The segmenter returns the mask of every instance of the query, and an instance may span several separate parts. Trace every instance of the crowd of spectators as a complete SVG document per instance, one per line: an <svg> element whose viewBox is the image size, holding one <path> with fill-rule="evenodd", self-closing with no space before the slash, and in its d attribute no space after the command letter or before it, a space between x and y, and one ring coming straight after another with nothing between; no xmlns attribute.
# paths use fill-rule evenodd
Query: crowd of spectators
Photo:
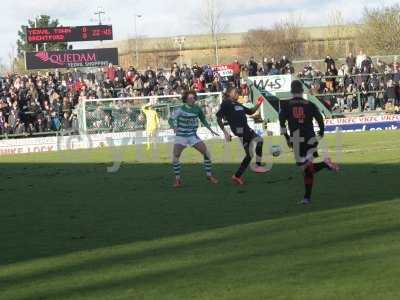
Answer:
<svg viewBox="0 0 400 300"><path fill-rule="evenodd" d="M327 56L325 60L325 70L317 70L311 65L306 65L302 71L298 74L310 88L312 93L317 95L328 106L334 111L345 112L357 109L361 111L383 110L390 111L399 112L400 100L400 64L395 61L389 64L377 59L375 63L372 58L360 51L357 56L350 54L342 64L338 65L332 57Z"/></svg>
<svg viewBox="0 0 400 300"><path fill-rule="evenodd" d="M290 60L284 56L279 59L265 59L259 63L252 57L245 65L236 60L228 65L230 73L223 73L209 65L200 66L196 63L192 66L184 65L180 68L176 63L168 70L162 69L154 70L150 67L140 73L132 67L125 70L118 66L111 65L84 73L77 69L62 73L58 70L44 74L18 75L9 75L0 79L0 135L43 133L62 130L74 132L78 132L77 104L86 99L149 96L177 95L190 88L200 92L222 92L230 85L235 85L246 91L242 79L248 76L290 74L295 74L295 70ZM399 98L400 66L396 63L389 65L379 61L375 65L370 57L361 53L357 56L349 55L345 63L338 66L333 58L328 56L325 60L326 71L318 70L309 64L298 74L310 88L312 93L316 94L329 106L334 110L352 110L358 108L362 110L385 109L390 105L399 108Z"/></svg>

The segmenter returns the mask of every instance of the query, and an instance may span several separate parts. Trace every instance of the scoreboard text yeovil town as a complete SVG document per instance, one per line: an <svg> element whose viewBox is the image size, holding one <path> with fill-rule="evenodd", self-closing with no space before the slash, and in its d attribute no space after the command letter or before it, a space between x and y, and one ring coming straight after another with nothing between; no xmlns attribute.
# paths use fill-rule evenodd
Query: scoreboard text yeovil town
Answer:
<svg viewBox="0 0 400 300"><path fill-rule="evenodd" d="M31 44L43 43L70 42L88 41L105 40L113 40L113 31L111 25L95 25L93 26L62 27L44 28L27 28L27 42Z"/></svg>

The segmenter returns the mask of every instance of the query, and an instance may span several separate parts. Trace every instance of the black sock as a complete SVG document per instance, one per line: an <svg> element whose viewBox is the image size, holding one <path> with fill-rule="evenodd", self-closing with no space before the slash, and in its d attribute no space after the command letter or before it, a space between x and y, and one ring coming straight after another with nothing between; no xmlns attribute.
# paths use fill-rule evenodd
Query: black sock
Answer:
<svg viewBox="0 0 400 300"><path fill-rule="evenodd" d="M263 149L263 142L259 142L257 145L255 150L256 154L256 163L258 166L262 166L263 165L262 161Z"/></svg>
<svg viewBox="0 0 400 300"><path fill-rule="evenodd" d="M235 175L237 177L241 177L248 167L251 161L251 156L247 155L242 162L238 170Z"/></svg>
<svg viewBox="0 0 400 300"><path fill-rule="evenodd" d="M309 165L305 170L304 172L304 176L305 192L304 198L307 199L311 200L312 188L313 188L314 180L314 173L315 173L313 165Z"/></svg>
<svg viewBox="0 0 400 300"><path fill-rule="evenodd" d="M305 193L304 197L305 199L309 199L310 201L312 192L313 185L311 184L305 184Z"/></svg>

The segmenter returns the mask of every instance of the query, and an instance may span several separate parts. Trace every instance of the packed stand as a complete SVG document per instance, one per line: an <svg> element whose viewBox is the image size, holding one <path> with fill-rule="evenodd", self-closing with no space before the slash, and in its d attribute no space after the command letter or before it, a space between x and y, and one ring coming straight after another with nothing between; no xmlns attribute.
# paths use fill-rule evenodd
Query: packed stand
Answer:
<svg viewBox="0 0 400 300"><path fill-rule="evenodd" d="M386 110L384 111L399 113L400 103L400 65L396 62L388 64L378 59L375 64L372 58L366 55L362 51L356 56L350 53L343 64L337 65L336 61L328 55L325 60L325 72L314 68L312 64L306 65L302 71L298 74L309 87L312 94L316 95L332 110L338 112L350 112L354 110L365 111Z"/></svg>
<svg viewBox="0 0 400 300"><path fill-rule="evenodd" d="M226 76L220 76L218 72L209 65L201 66L195 64L191 67L184 64L181 68L175 63L170 70L154 70L149 66L145 72L139 72L132 67L126 70L118 66L110 65L106 68L101 68L84 73L77 69L63 73L58 70L52 73L29 75L9 75L0 79L0 135L44 135L50 132L59 131L77 133L79 129L77 110L77 104L87 99L174 95L181 94L184 89L194 89L199 92L220 92L232 84L240 84L242 67L236 60L231 66L233 73Z"/></svg>

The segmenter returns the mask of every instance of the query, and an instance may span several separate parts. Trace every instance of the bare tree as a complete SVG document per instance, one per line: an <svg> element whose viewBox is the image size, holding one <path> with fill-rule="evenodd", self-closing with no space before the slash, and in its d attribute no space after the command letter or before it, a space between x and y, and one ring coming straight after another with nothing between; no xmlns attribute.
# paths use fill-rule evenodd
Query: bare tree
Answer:
<svg viewBox="0 0 400 300"><path fill-rule="evenodd" d="M223 20L223 11L220 4L220 0L204 0L204 4L202 7L201 12L199 17L200 19L200 24L210 35L214 47L215 57L215 63L218 64L219 62L219 39L218 35L226 29L226 25Z"/></svg>
<svg viewBox="0 0 400 300"><path fill-rule="evenodd" d="M352 38L349 31L352 27L347 24L344 19L342 12L337 9L335 9L330 12L329 16L328 35L328 46L325 50L325 55L329 55L335 57L345 57L350 51L350 41Z"/></svg>
<svg viewBox="0 0 400 300"><path fill-rule="evenodd" d="M251 55L258 59L261 59L267 56L274 56L275 54L274 47L274 43L278 42L278 37L277 39L276 34L273 30L269 30L262 28L251 30L244 36L244 46L250 50Z"/></svg>
<svg viewBox="0 0 400 300"><path fill-rule="evenodd" d="M273 25L271 29L260 28L254 30L250 30L244 38L245 47L248 47L255 56L260 59L269 56L280 56L285 55L293 59L302 56L302 51L306 37L302 27L300 18L287 18Z"/></svg>
<svg viewBox="0 0 400 300"><path fill-rule="evenodd" d="M300 17L298 18L288 18L282 21L274 26L274 30L278 33L279 36L283 37L282 43L278 43L279 48L281 48L282 53L292 58L296 58L302 56L302 48L304 45L303 40L304 42L304 36L302 36L302 29L303 25Z"/></svg>
<svg viewBox="0 0 400 300"><path fill-rule="evenodd" d="M179 53L175 48L172 39L167 38L169 39L163 39L154 44L153 50L150 54L151 59L157 68L161 67L163 68L167 68L171 66L179 57Z"/></svg>
<svg viewBox="0 0 400 300"><path fill-rule="evenodd" d="M341 11L337 9L333 9L329 14L328 19L329 17L329 23L328 27L329 35L334 37L341 38L345 37L346 33L346 29L344 27L345 23L342 11Z"/></svg>
<svg viewBox="0 0 400 300"><path fill-rule="evenodd" d="M8 69L6 65L6 63L5 65L0 57L0 75L5 75L7 73Z"/></svg>
<svg viewBox="0 0 400 300"><path fill-rule="evenodd" d="M400 47L400 5L398 4L392 6L373 9L369 9L365 8L364 15L362 21L362 25L360 28L357 41L358 45L370 54L380 54L387 55L396 53Z"/></svg>
<svg viewBox="0 0 400 300"><path fill-rule="evenodd" d="M9 68L12 73L16 72L15 71L16 52L16 47L12 42L10 45L10 49L8 54L9 62Z"/></svg>

